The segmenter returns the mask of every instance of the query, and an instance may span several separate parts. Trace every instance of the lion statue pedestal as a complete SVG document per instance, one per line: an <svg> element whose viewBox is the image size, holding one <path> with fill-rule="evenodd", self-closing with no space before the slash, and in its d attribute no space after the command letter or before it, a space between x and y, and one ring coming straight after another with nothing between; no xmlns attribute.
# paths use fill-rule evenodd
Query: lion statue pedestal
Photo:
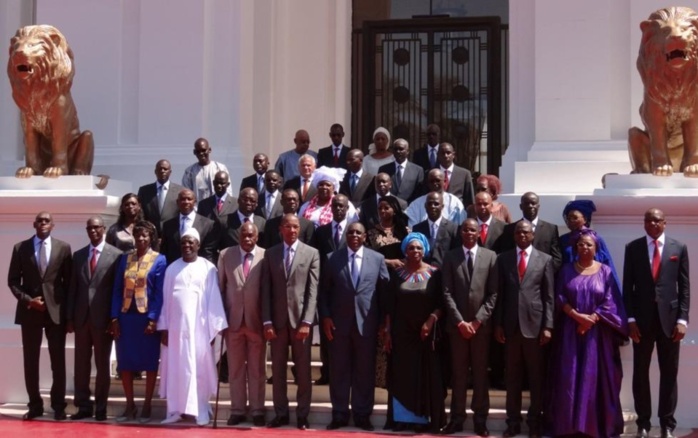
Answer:
<svg viewBox="0 0 698 438"><path fill-rule="evenodd" d="M80 131L77 111L70 92L75 71L72 51L62 33L53 26L43 25L21 27L11 40L7 70L11 85L13 98L20 110L26 153L26 166L18 169L15 176L19 178L26 178L36 174L54 178L64 175L87 175L91 173L94 155L94 141L91 131Z"/></svg>

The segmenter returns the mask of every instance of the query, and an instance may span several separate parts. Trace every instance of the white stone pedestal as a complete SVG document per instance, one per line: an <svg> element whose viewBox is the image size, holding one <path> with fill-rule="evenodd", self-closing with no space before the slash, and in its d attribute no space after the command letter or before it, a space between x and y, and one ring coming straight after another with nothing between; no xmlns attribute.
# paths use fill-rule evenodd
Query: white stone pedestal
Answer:
<svg viewBox="0 0 698 438"><path fill-rule="evenodd" d="M130 182L110 180L104 190L97 189L95 185L100 179L92 176L66 176L56 179L37 177L19 179L12 177L0 177L0 251L5 252L0 257L0 273L7 278L12 249L15 244L34 235L33 222L37 213L44 210L52 213L55 226L51 236L70 243L73 252L89 243L85 229L86 220L93 215L101 215L108 225L116 221L121 196L133 190ZM27 398L24 384L21 340L19 326L14 324L16 301L4 280L0 285L0 373L5 377L0 380L0 400L7 402L26 402ZM50 387L50 364L45 341L41 353L41 388ZM68 389L72 392L73 382L73 336L68 334L66 355Z"/></svg>

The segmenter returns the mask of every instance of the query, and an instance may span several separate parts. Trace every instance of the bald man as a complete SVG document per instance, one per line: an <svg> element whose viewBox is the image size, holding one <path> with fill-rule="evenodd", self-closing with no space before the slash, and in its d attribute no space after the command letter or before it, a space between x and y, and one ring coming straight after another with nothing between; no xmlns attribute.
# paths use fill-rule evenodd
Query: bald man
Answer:
<svg viewBox="0 0 698 438"><path fill-rule="evenodd" d="M314 158L317 164L317 153L309 149L310 145L310 138L308 132L302 129L296 132L293 140L295 145L294 149L285 152L279 155L275 165L275 168L286 182L291 179L300 175L298 167L299 160L303 155L308 154Z"/></svg>

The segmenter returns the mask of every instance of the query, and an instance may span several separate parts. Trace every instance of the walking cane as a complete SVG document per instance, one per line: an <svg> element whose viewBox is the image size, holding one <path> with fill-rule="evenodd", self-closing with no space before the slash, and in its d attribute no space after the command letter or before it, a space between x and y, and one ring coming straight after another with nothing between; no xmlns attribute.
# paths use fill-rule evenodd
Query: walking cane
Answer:
<svg viewBox="0 0 698 438"><path fill-rule="evenodd" d="M218 364L218 378L216 395L214 411L213 426L214 429L217 428L217 419L219 400L220 387L221 383L220 380L223 352L225 341L225 334L221 332L221 343L219 359Z"/></svg>

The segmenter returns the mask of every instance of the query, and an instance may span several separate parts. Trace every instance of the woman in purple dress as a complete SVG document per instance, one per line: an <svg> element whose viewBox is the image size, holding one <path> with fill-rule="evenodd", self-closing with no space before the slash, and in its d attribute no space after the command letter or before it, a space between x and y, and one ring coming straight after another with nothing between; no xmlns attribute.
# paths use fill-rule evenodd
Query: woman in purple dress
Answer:
<svg viewBox="0 0 698 438"><path fill-rule="evenodd" d="M627 337L628 330L624 309L615 304L613 297L618 292L611 268L593 259L598 245L596 234L593 230L587 229L580 232L573 245L578 257L576 262L565 264L559 273L556 283L556 318L547 387L549 391L546 413L547 436L580 435L598 437L608 437L619 436L623 431L623 420L619 394L621 389L622 373L619 346L623 339Z"/></svg>

